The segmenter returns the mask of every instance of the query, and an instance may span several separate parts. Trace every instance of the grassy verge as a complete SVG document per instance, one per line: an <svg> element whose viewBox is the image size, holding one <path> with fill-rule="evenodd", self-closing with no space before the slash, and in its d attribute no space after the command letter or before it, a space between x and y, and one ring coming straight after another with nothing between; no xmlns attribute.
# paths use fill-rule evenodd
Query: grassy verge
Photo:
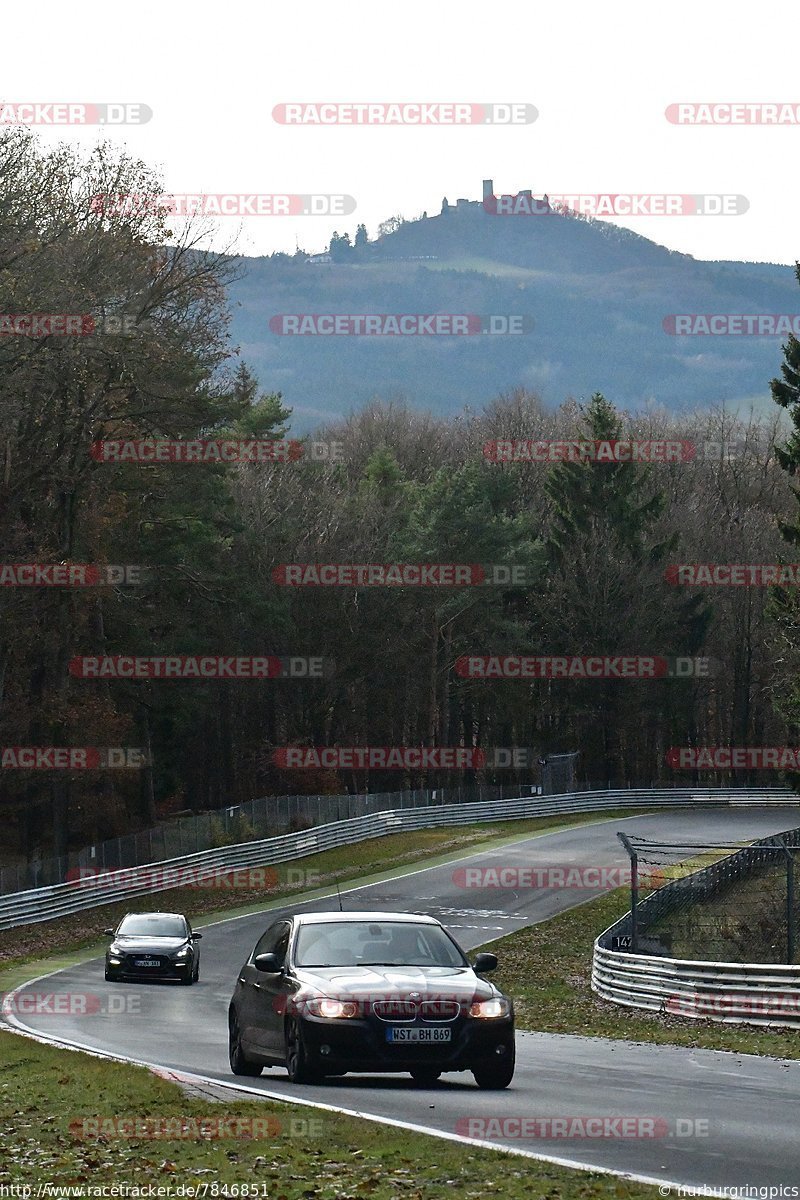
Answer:
<svg viewBox="0 0 800 1200"><path fill-rule="evenodd" d="M48 1047L8 1033L0 1033L0 1084L3 1151L0 1161L0 1184L53 1182L65 1186L119 1184L203 1187L218 1184L259 1186L250 1195L297 1200L355 1200L368 1195L376 1200L435 1200L455 1193L467 1200L493 1196L522 1200L534 1195L547 1200L644 1200L657 1196L655 1188L585 1171L576 1171L450 1142L315 1109L283 1105L270 1100L213 1102L186 1098L177 1086L138 1068ZM182 1130L191 1135L169 1140L150 1136L124 1136L106 1123L113 1117L150 1120L149 1130ZM83 1124L100 1118L101 1126Z"/></svg>
<svg viewBox="0 0 800 1200"><path fill-rule="evenodd" d="M767 1030L754 1026L739 1026L624 1008L598 998L590 988L592 949L595 936L629 910L629 891L625 887L484 946L497 954L501 965L491 979L514 998L518 1028L549 1032L603 1037L800 1059L800 1035L794 1030Z"/></svg>
<svg viewBox="0 0 800 1200"><path fill-rule="evenodd" d="M308 856L276 868L277 879L267 879L268 887L176 888L95 908L47 922L0 931L0 987L15 985L25 977L17 969L52 956L69 956L81 951L104 951L107 942L98 940L98 931L115 925L128 910L148 909L186 912L193 924L262 909L333 884L371 882L370 876L400 873L405 866L455 857L474 848L485 848L531 834L634 815L630 809L611 812L505 821L490 824L445 827L397 833ZM305 880L289 887L287 868L297 871L301 866ZM67 964L61 958L52 968Z"/></svg>

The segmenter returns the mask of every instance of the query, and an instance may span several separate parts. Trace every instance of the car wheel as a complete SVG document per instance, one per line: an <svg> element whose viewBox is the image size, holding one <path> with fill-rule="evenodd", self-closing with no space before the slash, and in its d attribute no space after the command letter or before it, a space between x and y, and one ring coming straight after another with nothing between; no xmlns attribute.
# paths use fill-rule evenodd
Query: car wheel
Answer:
<svg viewBox="0 0 800 1200"><path fill-rule="evenodd" d="M185 977L181 977L179 981L182 985L187 986L191 986L195 981L195 977L193 973L188 973Z"/></svg>
<svg viewBox="0 0 800 1200"><path fill-rule="evenodd" d="M500 1059L497 1063L493 1062L472 1068L472 1072L479 1089L498 1090L506 1088L510 1083L513 1077L515 1068L515 1055L513 1049L510 1058Z"/></svg>
<svg viewBox="0 0 800 1200"><path fill-rule="evenodd" d="M235 1013L231 1012L229 1016L229 1061L233 1074L240 1076L259 1076L262 1072L262 1066L247 1059L242 1049L239 1026Z"/></svg>
<svg viewBox="0 0 800 1200"><path fill-rule="evenodd" d="M423 1086L432 1086L440 1079L441 1071L435 1068L427 1067L414 1067L410 1073L415 1082Z"/></svg>
<svg viewBox="0 0 800 1200"><path fill-rule="evenodd" d="M286 1023L285 1032L285 1063L290 1082L300 1084L316 1082L322 1078L322 1072L311 1066L299 1022L294 1018L289 1018Z"/></svg>
<svg viewBox="0 0 800 1200"><path fill-rule="evenodd" d="M114 980L114 976L106 969L104 972L105 981L109 982Z"/></svg>
<svg viewBox="0 0 800 1200"><path fill-rule="evenodd" d="M199 960L196 965L194 970L193 979L195 983L199 981Z"/></svg>

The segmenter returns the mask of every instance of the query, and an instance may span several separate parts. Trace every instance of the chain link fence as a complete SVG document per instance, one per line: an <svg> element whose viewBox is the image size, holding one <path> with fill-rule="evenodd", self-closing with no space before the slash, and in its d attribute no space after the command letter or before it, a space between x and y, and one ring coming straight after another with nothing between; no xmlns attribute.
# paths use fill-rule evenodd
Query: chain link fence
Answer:
<svg viewBox="0 0 800 1200"><path fill-rule="evenodd" d="M3 867L0 871L0 895L66 882L80 867L92 867L104 870L138 866L179 857L199 851L261 839L312 828L333 821L367 815L388 809L409 808L458 803L469 803L541 794L541 783L497 785L478 785L366 794L273 796L260 798L235 806L188 816L134 834L108 839L58 857L34 857L29 862Z"/></svg>
<svg viewBox="0 0 800 1200"><path fill-rule="evenodd" d="M800 829L793 829L748 845L729 843L665 843L618 834L631 859L631 918L627 927L616 931L616 943L609 948L682 959L740 963L800 963L800 946L796 932L800 926L800 887L796 886L800 869Z"/></svg>
<svg viewBox="0 0 800 1200"><path fill-rule="evenodd" d="M81 868L90 867L107 870L145 865L227 845L233 845L317 827L328 822L372 814L385 810L552 795L574 794L607 790L675 790L665 781L576 781L576 753L549 756L540 766L542 772L537 780L498 785L481 783L367 794L267 796L237 805L183 817L136 833L104 840L58 857L34 856L27 862L0 867L0 895L66 882ZM764 793L784 791L780 788L765 788Z"/></svg>

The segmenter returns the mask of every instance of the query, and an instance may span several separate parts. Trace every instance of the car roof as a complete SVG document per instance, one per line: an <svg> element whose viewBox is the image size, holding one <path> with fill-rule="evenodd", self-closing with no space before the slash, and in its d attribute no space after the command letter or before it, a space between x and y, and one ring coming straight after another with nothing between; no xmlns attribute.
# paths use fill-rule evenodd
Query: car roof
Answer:
<svg viewBox="0 0 800 1200"><path fill-rule="evenodd" d="M425 914L401 912L349 911L328 911L297 914L292 915L296 922L302 924L311 924L331 922L357 922L392 921L423 924L440 925L439 921L435 918Z"/></svg>
<svg viewBox="0 0 800 1200"><path fill-rule="evenodd" d="M185 921L186 919L185 915L181 913L157 911L149 911L145 912L139 911L126 913L124 918L140 916L144 917L159 916L168 916L180 918Z"/></svg>

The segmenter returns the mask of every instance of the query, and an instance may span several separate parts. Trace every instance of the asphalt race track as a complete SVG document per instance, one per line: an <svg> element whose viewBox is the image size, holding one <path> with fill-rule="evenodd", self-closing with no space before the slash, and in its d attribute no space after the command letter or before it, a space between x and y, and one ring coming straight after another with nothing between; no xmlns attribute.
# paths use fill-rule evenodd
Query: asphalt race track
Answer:
<svg viewBox="0 0 800 1200"><path fill-rule="evenodd" d="M201 982L190 989L170 984L105 984L101 960L91 961L29 984L21 992L84 992L101 997L136 996L136 1012L64 1016L48 1014L10 1018L14 1024L47 1037L286 1099L322 1104L450 1135L473 1137L515 1150L687 1186L800 1185L800 1062L568 1036L518 1032L516 1076L510 1088L502 1092L479 1091L469 1074L450 1073L435 1087L421 1088L407 1076L348 1076L315 1086L291 1087L282 1069L266 1069L261 1078L243 1081L231 1075L227 1061L227 1007L238 970L268 921L258 913L203 927ZM753 839L800 824L797 808L738 808L677 810L608 821L532 838L443 865L412 870L389 881L341 892L345 909L420 911L441 918L467 950L546 918L594 894L573 889L467 890L453 881L454 872L463 866L546 867L577 865L627 866L627 859L615 833L618 828L646 837L688 841ZM652 1118L637 1131L645 1136L620 1137L618 1125L604 1138L527 1136L515 1119L561 1117ZM328 909L336 906L335 897L291 908ZM145 910L146 897L133 905Z"/></svg>

